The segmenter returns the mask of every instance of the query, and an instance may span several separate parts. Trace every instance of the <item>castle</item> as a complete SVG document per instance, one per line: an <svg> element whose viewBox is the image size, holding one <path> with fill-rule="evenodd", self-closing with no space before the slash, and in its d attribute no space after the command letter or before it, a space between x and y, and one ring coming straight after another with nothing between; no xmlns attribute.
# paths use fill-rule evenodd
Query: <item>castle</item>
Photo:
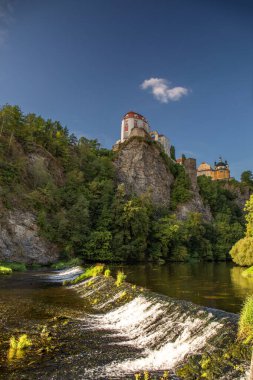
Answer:
<svg viewBox="0 0 253 380"><path fill-rule="evenodd" d="M230 178L230 171L229 166L227 161L223 162L221 157L220 156L219 161L214 163L214 168L210 167L212 166L210 165L205 162L201 163L197 170L197 176L205 175L211 177L212 180L229 180Z"/></svg>
<svg viewBox="0 0 253 380"><path fill-rule="evenodd" d="M117 141L113 147L113 150L116 151L120 148L120 145L132 137L137 136L144 138L148 140L158 142L168 156L171 157L171 145L169 139L165 136L159 133L155 130L151 131L148 121L145 117L133 111L130 111L124 115L121 124L121 138ZM183 165L190 177L205 175L209 177L213 180L230 180L230 170L227 161L223 162L220 156L219 161L214 163L214 169L210 165L205 162L201 163L197 170L196 165L196 160L192 158L186 159L183 154L182 158L179 158L175 161L179 164ZM195 180L191 182L195 184Z"/></svg>
<svg viewBox="0 0 253 380"><path fill-rule="evenodd" d="M145 117L135 112L131 111L126 113L123 118L121 124L121 139L117 141L115 145L113 146L113 150L118 150L120 144L125 142L129 138L134 136L138 136L142 137L158 142L162 146L165 153L170 157L170 149L171 147L169 139L165 135L160 134L156 131L151 131L149 124Z"/></svg>

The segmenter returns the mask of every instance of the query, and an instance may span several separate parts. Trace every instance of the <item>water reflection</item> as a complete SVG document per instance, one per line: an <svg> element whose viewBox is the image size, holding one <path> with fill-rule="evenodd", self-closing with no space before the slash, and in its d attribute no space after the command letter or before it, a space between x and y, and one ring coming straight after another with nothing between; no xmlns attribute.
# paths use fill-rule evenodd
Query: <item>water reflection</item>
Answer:
<svg viewBox="0 0 253 380"><path fill-rule="evenodd" d="M245 296L253 292L253 279L246 279L241 276L241 272L243 268L237 267L230 263L174 263L163 265L144 264L124 266L123 267L129 281L148 288L153 291L167 295L174 298L188 300L198 304L231 312L239 312L241 308Z"/></svg>

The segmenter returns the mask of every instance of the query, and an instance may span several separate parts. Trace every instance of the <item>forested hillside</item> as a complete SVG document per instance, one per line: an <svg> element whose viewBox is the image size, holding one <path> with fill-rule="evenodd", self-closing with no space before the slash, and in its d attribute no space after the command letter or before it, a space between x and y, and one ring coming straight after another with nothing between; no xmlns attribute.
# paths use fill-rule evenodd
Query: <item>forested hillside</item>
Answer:
<svg viewBox="0 0 253 380"><path fill-rule="evenodd" d="M198 178L200 192L204 202L210 207L214 219L209 223L204 222L201 214L196 212L190 213L186 220L177 220L175 213L177 206L190 199L189 181L182 167L160 154L175 180L171 188L171 207L153 205L148 191L138 196L127 194L124 185L117 183L114 163L117 153L102 148L97 140L89 140L84 137L78 139L57 121L47 120L34 114L24 115L17 106L6 105L0 109L0 191L1 223L4 223L4 214L10 210L22 210L34 212L41 236L58 246L63 258L79 256L87 260L116 261L162 260L174 260L179 261L192 259L221 260L229 258L229 251L233 244L243 236L245 223L242 211L236 201L236 195L224 187L222 183L213 182L206 177Z"/></svg>

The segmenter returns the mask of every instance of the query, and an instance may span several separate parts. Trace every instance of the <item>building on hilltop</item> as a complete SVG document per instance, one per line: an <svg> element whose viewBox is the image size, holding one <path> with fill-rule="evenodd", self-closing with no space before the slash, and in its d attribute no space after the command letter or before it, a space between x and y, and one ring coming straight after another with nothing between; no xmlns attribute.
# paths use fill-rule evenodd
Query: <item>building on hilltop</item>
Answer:
<svg viewBox="0 0 253 380"><path fill-rule="evenodd" d="M147 120L141 115L132 111L125 114L121 123L121 142L123 142L129 138L132 130L136 128L144 129L147 133L150 133L150 128Z"/></svg>
<svg viewBox="0 0 253 380"><path fill-rule="evenodd" d="M227 161L223 162L221 157L220 157L218 162L214 162L214 168L210 165L205 162L201 163L198 168L197 170L197 174L198 176L205 175L209 177L213 180L228 180L231 178L230 175L230 171L229 166Z"/></svg>
<svg viewBox="0 0 253 380"><path fill-rule="evenodd" d="M122 120L121 125L121 139L117 141L115 145L113 146L113 150L118 150L121 144L123 143L131 137L138 136L146 138L152 140L157 141L163 148L165 153L170 157L170 144L169 139L165 136L160 134L156 131L151 132L149 124L145 117L133 111L129 111L129 112L125 114Z"/></svg>
<svg viewBox="0 0 253 380"><path fill-rule="evenodd" d="M170 142L168 138L162 134L160 134L156 131L152 131L151 130L150 135L152 139L152 140L157 141L162 145L166 154L170 157L170 149L171 147Z"/></svg>

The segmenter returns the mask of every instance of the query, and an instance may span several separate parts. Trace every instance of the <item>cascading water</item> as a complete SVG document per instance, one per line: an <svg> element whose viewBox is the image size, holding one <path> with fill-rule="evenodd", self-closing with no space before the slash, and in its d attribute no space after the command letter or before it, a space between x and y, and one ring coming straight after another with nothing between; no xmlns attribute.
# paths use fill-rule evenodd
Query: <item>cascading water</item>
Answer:
<svg viewBox="0 0 253 380"><path fill-rule="evenodd" d="M187 302L172 299L149 292L137 293L134 298L120 306L117 301L122 298L123 291L114 287L114 292L110 291L110 299L97 299L98 295L108 292L108 280L101 278L94 278L92 287L86 287L87 281L72 287L84 298L98 300L93 307L93 313L84 319L88 324L85 328L103 332L109 337L120 338L118 342L113 341L111 344L118 347L119 352L123 346L139 350L133 356L120 361L117 357L105 366L99 366L91 370L85 371L83 379L92 378L125 378L136 372L144 370L153 371L169 370L173 373L176 367L194 353L211 351L215 348L216 340L229 335L235 335L237 315L200 307Z"/></svg>

